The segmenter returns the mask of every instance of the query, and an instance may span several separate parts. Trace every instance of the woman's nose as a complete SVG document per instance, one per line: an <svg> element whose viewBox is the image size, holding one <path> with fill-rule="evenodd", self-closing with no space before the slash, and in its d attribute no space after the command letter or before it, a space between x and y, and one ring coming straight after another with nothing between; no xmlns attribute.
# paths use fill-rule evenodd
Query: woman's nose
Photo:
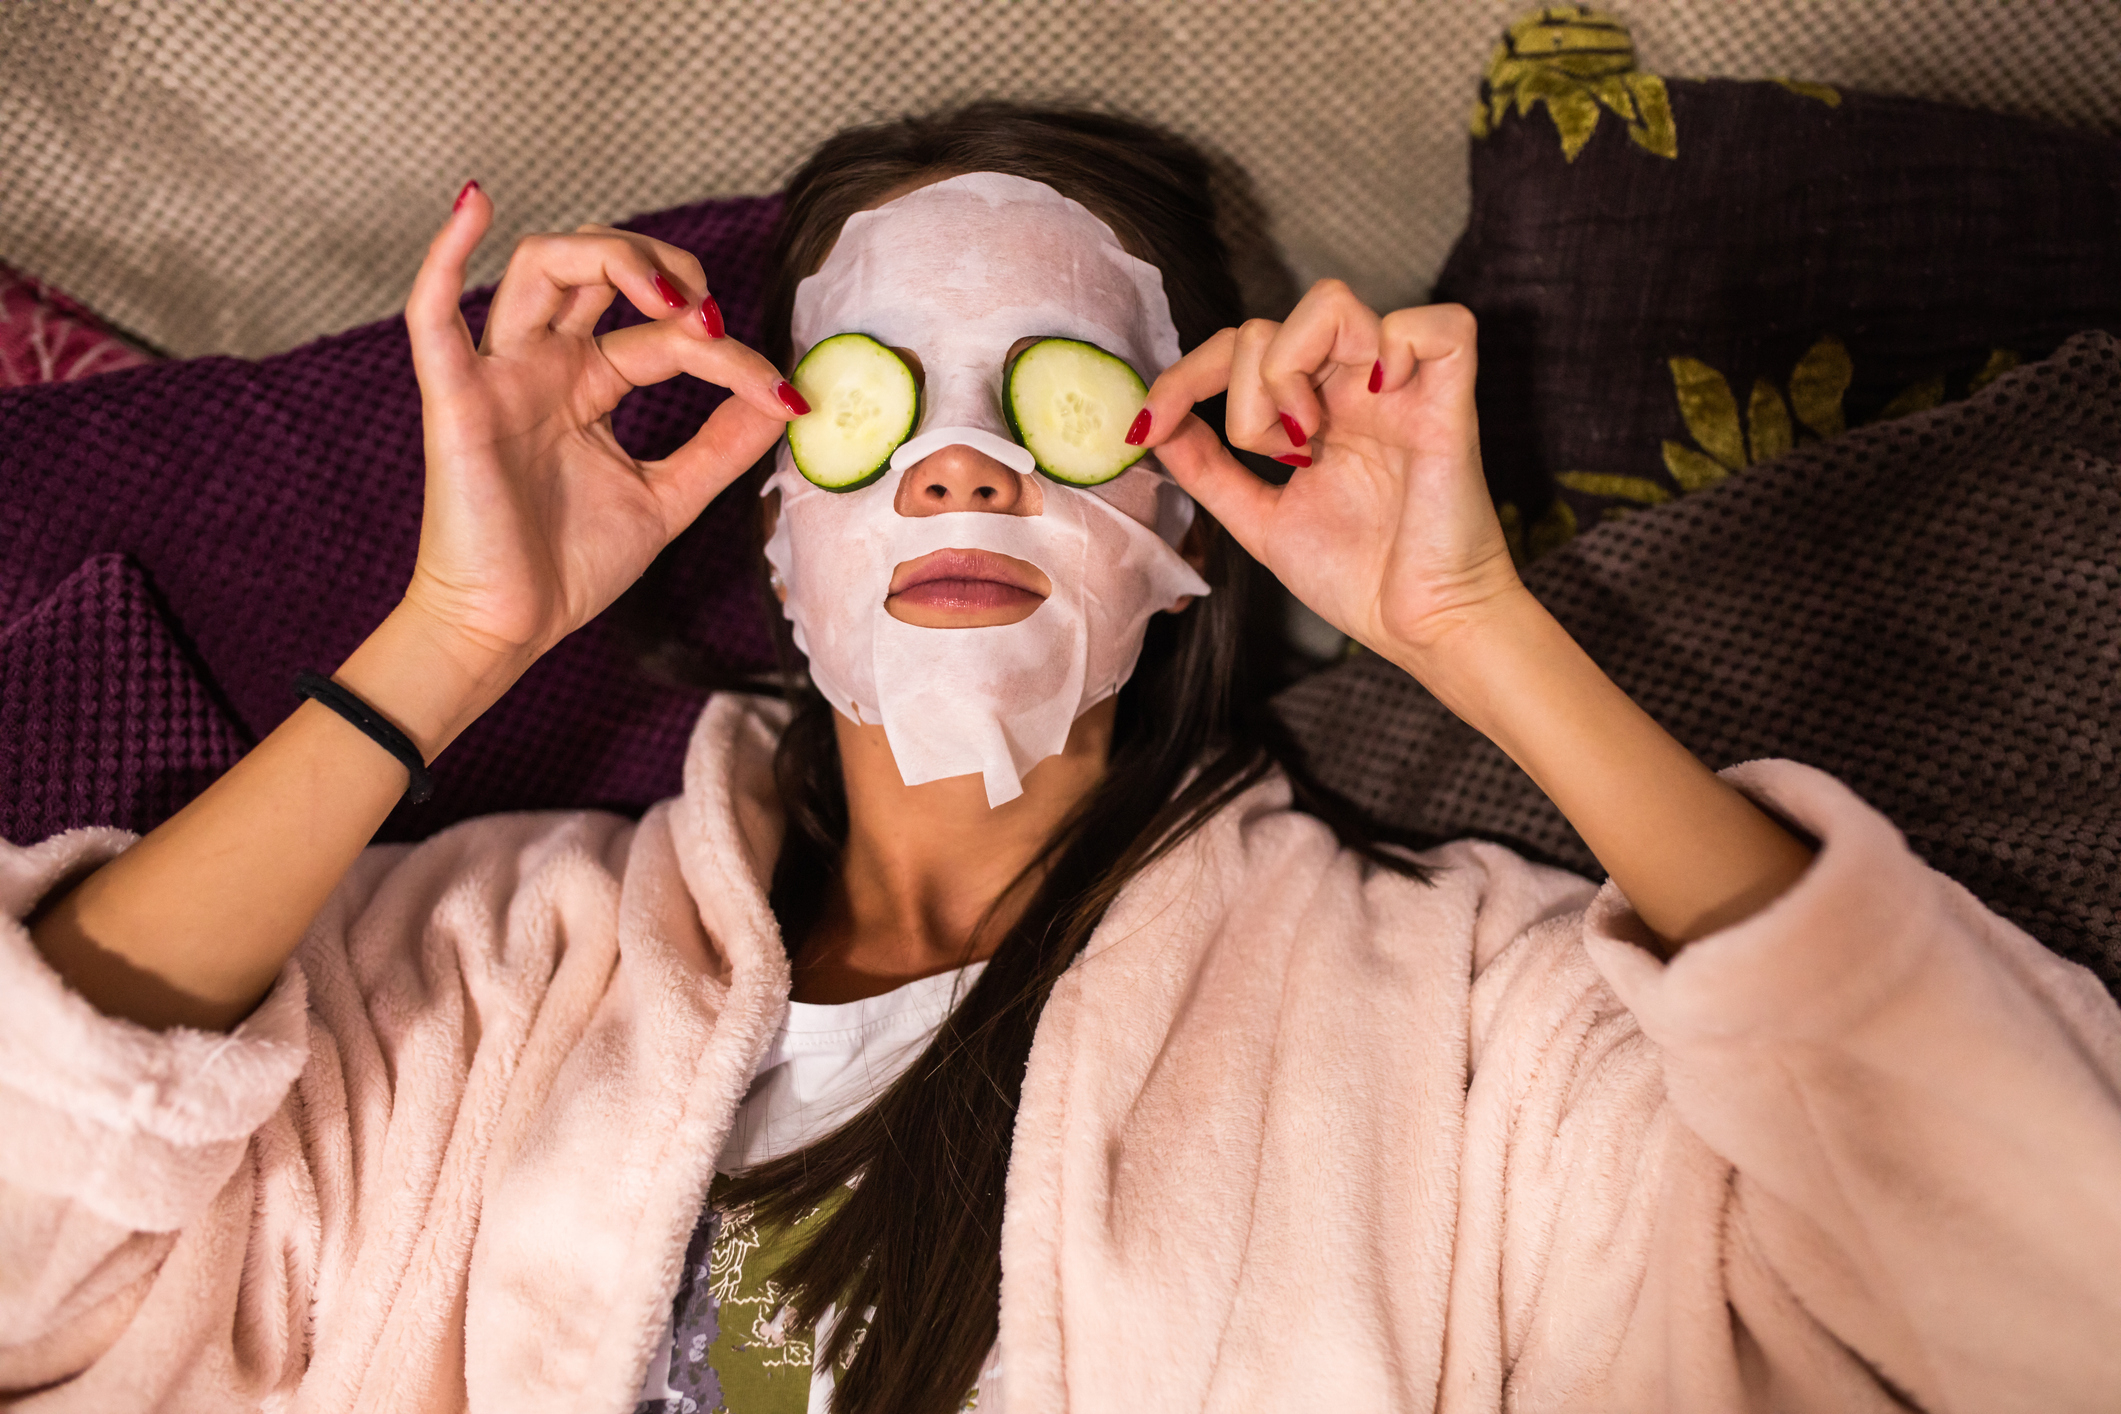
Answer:
<svg viewBox="0 0 2121 1414"><path fill-rule="evenodd" d="M1042 497L1036 482L970 446L954 444L940 448L904 471L895 499L896 512L914 518L963 510L1027 516L1041 514Z"/></svg>

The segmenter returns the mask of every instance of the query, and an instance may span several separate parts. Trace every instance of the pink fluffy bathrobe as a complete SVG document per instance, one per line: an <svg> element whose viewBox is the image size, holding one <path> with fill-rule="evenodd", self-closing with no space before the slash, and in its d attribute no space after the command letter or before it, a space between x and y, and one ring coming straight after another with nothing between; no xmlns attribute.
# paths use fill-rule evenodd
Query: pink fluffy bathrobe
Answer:
<svg viewBox="0 0 2121 1414"><path fill-rule="evenodd" d="M1128 888L1046 1008L1029 1063L1008 1186L1000 1320L1001 1406L1025 1411L1380 1410L2115 1409L2121 1397L2121 1015L2099 986L1914 859L1892 826L1829 777L1769 761L1729 776L1824 843L1808 875L1764 911L1662 963L1635 945L1625 898L1480 842L1434 850L1434 887L1369 870L1266 782ZM0 925L0 1385L28 1409L624 1411L642 1382L721 1141L785 1007L789 973L762 888L780 829L769 783L775 709L725 696L702 715L682 794L635 823L597 812L500 815L362 856L263 1005L233 1035L155 1034L98 1015L58 983L13 920ZM128 843L105 830L0 851L0 910L18 921L57 880Z"/></svg>

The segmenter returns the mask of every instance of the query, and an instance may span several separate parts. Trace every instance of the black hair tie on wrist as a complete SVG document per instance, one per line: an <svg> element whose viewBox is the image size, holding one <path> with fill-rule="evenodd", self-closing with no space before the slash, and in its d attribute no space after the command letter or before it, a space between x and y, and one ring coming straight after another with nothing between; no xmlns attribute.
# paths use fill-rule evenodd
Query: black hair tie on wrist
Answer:
<svg viewBox="0 0 2121 1414"><path fill-rule="evenodd" d="M406 766L410 779L405 799L412 804L423 804L432 794L433 781L419 750L405 734L352 693L328 677L314 672L303 672L297 676L294 686L300 696L316 700L336 712Z"/></svg>

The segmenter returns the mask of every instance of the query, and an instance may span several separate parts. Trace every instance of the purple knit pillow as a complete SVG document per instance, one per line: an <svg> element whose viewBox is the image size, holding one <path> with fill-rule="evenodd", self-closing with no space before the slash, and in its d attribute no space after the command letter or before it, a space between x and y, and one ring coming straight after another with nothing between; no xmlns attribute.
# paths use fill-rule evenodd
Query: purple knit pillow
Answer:
<svg viewBox="0 0 2121 1414"><path fill-rule="evenodd" d="M85 823L151 829L299 705L290 685L298 670L334 668L396 603L413 565L422 501L421 412L402 320L396 317L257 362L218 357L159 364L67 383L0 391L0 835L22 844ZM501 810L598 806L634 812L679 790L683 746L706 694L656 683L635 667L636 651L607 614L556 648L444 754L429 803L397 810L379 837L414 839L462 819ZM727 496L682 536L666 581L689 611L677 628L707 664L738 672L771 659L768 614L745 562L753 508ZM777 198L738 198L673 209L628 224L698 255L733 335L755 342ZM613 417L619 441L638 456L663 456L697 429L722 392L684 376L630 396ZM463 302L476 335L492 292L480 289Z"/></svg>

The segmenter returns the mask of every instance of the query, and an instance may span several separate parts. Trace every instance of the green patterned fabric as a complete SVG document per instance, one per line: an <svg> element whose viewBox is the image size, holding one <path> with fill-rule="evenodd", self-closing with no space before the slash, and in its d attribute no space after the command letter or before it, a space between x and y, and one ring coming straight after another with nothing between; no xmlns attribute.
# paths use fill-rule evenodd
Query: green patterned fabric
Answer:
<svg viewBox="0 0 2121 1414"><path fill-rule="evenodd" d="M669 1383L675 1397L638 1404L635 1414L806 1414L809 1404L818 1339L815 1325L798 1322L779 1277L780 1269L843 1200L844 1192L812 1208L791 1225L762 1222L749 1205L728 1207L720 1200L728 1179L717 1173L701 1221L690 1246L674 1306ZM866 1331L866 1320L848 1346L840 1368L851 1362ZM975 1385L960 1408L977 1409L979 1392Z"/></svg>

